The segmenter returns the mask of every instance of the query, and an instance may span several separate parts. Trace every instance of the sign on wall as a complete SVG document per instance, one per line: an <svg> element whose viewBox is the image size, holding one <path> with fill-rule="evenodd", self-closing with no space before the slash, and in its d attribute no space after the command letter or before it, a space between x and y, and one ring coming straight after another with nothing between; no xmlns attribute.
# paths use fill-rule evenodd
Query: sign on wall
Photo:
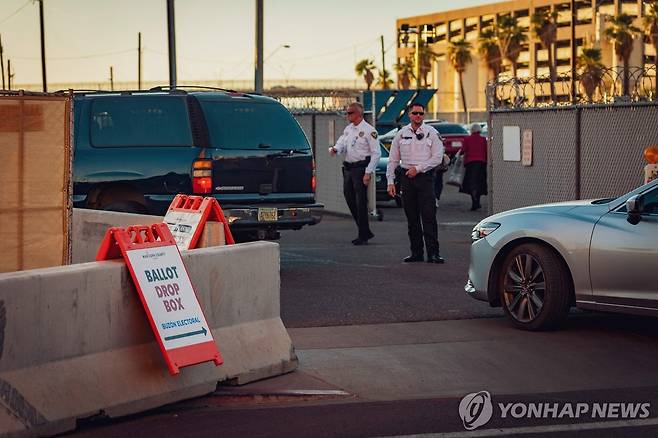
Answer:
<svg viewBox="0 0 658 438"><path fill-rule="evenodd" d="M533 160L533 135L532 130L526 128L523 132L522 141L522 166L532 166Z"/></svg>
<svg viewBox="0 0 658 438"><path fill-rule="evenodd" d="M503 126L503 161L521 161L520 138L520 126Z"/></svg>

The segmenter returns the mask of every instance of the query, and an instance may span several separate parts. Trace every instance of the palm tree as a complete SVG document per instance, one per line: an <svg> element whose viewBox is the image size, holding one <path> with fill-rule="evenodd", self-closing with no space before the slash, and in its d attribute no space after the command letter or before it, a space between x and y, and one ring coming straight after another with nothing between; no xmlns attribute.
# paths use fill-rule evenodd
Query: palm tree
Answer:
<svg viewBox="0 0 658 438"><path fill-rule="evenodd" d="M371 71L375 69L374 61L370 59L363 59L357 63L355 67L355 71L358 76L363 76L365 83L366 81L367 90L370 90L372 84L374 80L374 75Z"/></svg>
<svg viewBox="0 0 658 438"><path fill-rule="evenodd" d="M468 65L472 62L471 49L472 48L471 43L463 39L450 41L447 52L451 64L458 74L459 78L460 89L464 113L467 114L467 107L463 83L463 75Z"/></svg>
<svg viewBox="0 0 658 438"><path fill-rule="evenodd" d="M427 87L427 74L431 71L432 61L438 56L432 50L426 42L420 40L418 44L418 57L419 61L418 70L418 76L416 79L420 78L420 86ZM410 57L415 60L415 50ZM414 70L416 68L414 60Z"/></svg>
<svg viewBox="0 0 658 438"><path fill-rule="evenodd" d="M548 52L548 58L550 78L550 91L552 103L556 102L555 84L556 78L556 69L554 60L553 45L557 38L557 22L558 12L547 9L539 9L534 12L531 18L532 28L534 33L540 41L542 45Z"/></svg>
<svg viewBox="0 0 658 438"><path fill-rule="evenodd" d="M384 69L380 70L378 70L378 76L377 80L376 85L381 87L383 89L389 89L391 85L393 85L394 81L390 78L390 74L388 70Z"/></svg>
<svg viewBox="0 0 658 438"><path fill-rule="evenodd" d="M658 66L658 0L645 0L645 4L649 6L643 19L644 20L645 30L647 36L653 45L656 56L655 64ZM656 78L654 99L658 99L658 77Z"/></svg>
<svg viewBox="0 0 658 438"><path fill-rule="evenodd" d="M633 25L634 17L628 14L622 13L618 15L608 17L611 26L605 29L604 34L614 45L615 51L619 60L623 62L623 94L629 96L629 76L628 63L633 50L633 41L635 36L641 30Z"/></svg>
<svg viewBox="0 0 658 438"><path fill-rule="evenodd" d="M601 62L601 48L593 48L584 48L577 59L577 67L580 72L580 82L588 98L589 103L593 103L593 96L596 89L600 86L604 71L604 66Z"/></svg>
<svg viewBox="0 0 658 438"><path fill-rule="evenodd" d="M502 70L502 55L495 35L495 31L491 28L486 29L482 30L479 36L479 45L478 52L482 57L488 68L492 73L495 80Z"/></svg>
<svg viewBox="0 0 658 438"><path fill-rule="evenodd" d="M505 58L509 60L511 64L514 78L517 76L517 62L521 52L524 42L527 41L527 36L524 32L523 29L518 26L515 18L507 15L499 18L496 30L496 34L501 52Z"/></svg>
<svg viewBox="0 0 658 438"><path fill-rule="evenodd" d="M397 75L399 87L403 89L409 89L411 84L411 80L415 78L413 63L413 61L408 57L401 62L394 65Z"/></svg>
<svg viewBox="0 0 658 438"><path fill-rule="evenodd" d="M419 64L420 76L422 80L423 86L427 87L427 75L431 70L432 62L437 56L427 44L422 43L419 47Z"/></svg>

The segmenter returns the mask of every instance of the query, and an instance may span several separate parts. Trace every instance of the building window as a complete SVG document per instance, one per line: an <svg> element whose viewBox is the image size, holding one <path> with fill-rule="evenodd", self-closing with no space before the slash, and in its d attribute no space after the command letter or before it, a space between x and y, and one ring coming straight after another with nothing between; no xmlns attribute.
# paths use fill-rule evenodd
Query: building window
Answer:
<svg viewBox="0 0 658 438"><path fill-rule="evenodd" d="M548 68L549 65L548 60L548 50L542 47L541 44L535 44L535 61L536 69L538 70L545 67Z"/></svg>
<svg viewBox="0 0 658 438"><path fill-rule="evenodd" d="M493 27L495 23L495 17L494 13L489 15L483 15L481 18L481 29L483 30L489 27Z"/></svg>
<svg viewBox="0 0 658 438"><path fill-rule="evenodd" d="M570 3L562 3L555 5L555 9L558 13L557 21L558 27L567 27L571 25L571 8Z"/></svg>
<svg viewBox="0 0 658 438"><path fill-rule="evenodd" d="M435 42L445 41L446 40L447 32L447 24L444 22L440 23L436 23L435 26Z"/></svg>
<svg viewBox="0 0 658 438"><path fill-rule="evenodd" d="M454 20L449 22L449 40L452 41L453 39L457 39L461 37L462 33L462 20Z"/></svg>
<svg viewBox="0 0 658 438"><path fill-rule="evenodd" d="M556 42L556 66L568 66L570 69L571 63L571 45L570 40L561 40Z"/></svg>
<svg viewBox="0 0 658 438"><path fill-rule="evenodd" d="M578 0L576 3L576 11L577 19L576 24L579 25L590 24L593 22L593 18L592 5L591 1Z"/></svg>
<svg viewBox="0 0 658 438"><path fill-rule="evenodd" d="M598 8L597 12L601 14L612 15L616 15L616 9L614 0L597 0L597 8Z"/></svg>
<svg viewBox="0 0 658 438"><path fill-rule="evenodd" d="M636 0L621 0L621 12L635 17L639 16L639 10L638 5Z"/></svg>
<svg viewBox="0 0 658 438"><path fill-rule="evenodd" d="M644 60L645 67L654 66L655 66L656 62L656 56L655 49L652 44L649 44L645 43L644 50Z"/></svg>
<svg viewBox="0 0 658 438"><path fill-rule="evenodd" d="M530 23L529 10L525 9L526 10L522 10L514 11L514 16L516 20L517 25L522 29L525 31L529 31Z"/></svg>
<svg viewBox="0 0 658 438"><path fill-rule="evenodd" d="M420 30L421 28L421 40L426 43L428 42L428 39L431 39L432 43L435 39L435 29L433 25L431 24L424 24L426 25L421 25Z"/></svg>
<svg viewBox="0 0 658 438"><path fill-rule="evenodd" d="M468 41L476 41L478 37L478 27L479 17L468 17L465 21L465 39Z"/></svg>

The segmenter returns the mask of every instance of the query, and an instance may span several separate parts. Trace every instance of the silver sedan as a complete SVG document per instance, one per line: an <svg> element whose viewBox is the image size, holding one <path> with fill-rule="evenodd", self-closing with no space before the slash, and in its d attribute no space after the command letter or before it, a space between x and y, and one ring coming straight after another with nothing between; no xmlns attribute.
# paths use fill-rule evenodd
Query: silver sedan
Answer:
<svg viewBox="0 0 658 438"><path fill-rule="evenodd" d="M529 330L542 330L556 327L565 319L571 306L587 309L658 316L658 179L618 198L568 202L527 207L499 213L483 220L473 229L468 282L465 287L466 292L474 298L487 301L493 306L502 306L506 314L517 327Z"/></svg>

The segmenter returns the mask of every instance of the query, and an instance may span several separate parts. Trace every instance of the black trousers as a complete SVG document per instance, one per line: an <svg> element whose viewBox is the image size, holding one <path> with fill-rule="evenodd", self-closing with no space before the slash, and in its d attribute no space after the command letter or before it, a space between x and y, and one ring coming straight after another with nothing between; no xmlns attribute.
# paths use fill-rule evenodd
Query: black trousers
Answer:
<svg viewBox="0 0 658 438"><path fill-rule="evenodd" d="M356 166L348 168L343 166L343 191L345 199L352 216L354 219L358 228L358 237L362 239L367 240L373 236L369 227L368 207L367 190L367 186L363 184L363 177L365 173L366 166Z"/></svg>
<svg viewBox="0 0 658 438"><path fill-rule="evenodd" d="M403 175L401 179L402 202L408 224L408 232L411 251L412 255L423 256L423 245L428 255L439 255L438 230L436 215L436 210L433 175L430 171L429 173L422 173L413 178Z"/></svg>

